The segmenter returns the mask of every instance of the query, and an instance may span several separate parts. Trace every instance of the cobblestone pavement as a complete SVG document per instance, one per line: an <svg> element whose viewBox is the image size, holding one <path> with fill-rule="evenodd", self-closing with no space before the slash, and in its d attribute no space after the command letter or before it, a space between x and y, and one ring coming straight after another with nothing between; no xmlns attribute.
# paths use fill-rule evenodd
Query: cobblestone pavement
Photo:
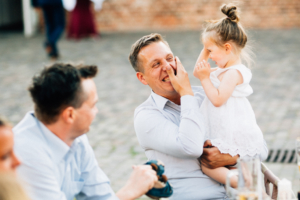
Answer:
<svg viewBox="0 0 300 200"><path fill-rule="evenodd" d="M125 183L131 172L131 165L144 163L146 159L143 150L139 147L133 126L133 113L135 108L147 98L150 93L150 89L142 84L136 79L135 74L127 59L131 44L146 33L119 33L117 34L103 34L101 39L96 40L88 39L77 41L62 39L59 44L62 57L61 61L71 61L75 63L83 62L87 64L95 64L99 66L100 72L95 81L98 87L99 101L98 105L99 113L93 123L88 136L100 166L111 180L113 189L116 191ZM270 149L293 149L295 138L300 135L300 30L251 30L250 34L256 54L256 66L252 68L253 76L251 84L255 93L249 97L257 118L257 122L261 128ZM23 38L21 33L1 34L0 35L0 113L6 116L15 124L20 121L27 111L32 110L33 105L26 90L33 75L38 72L46 65L50 63L46 58L42 45L43 39L41 35L28 39ZM183 64L189 73L192 85L199 85L199 81L192 76L193 66L202 47L199 41L199 32L165 32L164 35L175 55L179 56ZM285 177L293 181L294 190L300 191L299 174L296 164L286 164L266 163L281 179Z"/></svg>

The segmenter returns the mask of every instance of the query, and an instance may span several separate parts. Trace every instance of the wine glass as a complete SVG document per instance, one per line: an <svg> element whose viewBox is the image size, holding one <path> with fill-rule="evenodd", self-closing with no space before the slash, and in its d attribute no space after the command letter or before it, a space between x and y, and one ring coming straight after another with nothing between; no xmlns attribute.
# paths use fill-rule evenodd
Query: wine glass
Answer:
<svg viewBox="0 0 300 200"><path fill-rule="evenodd" d="M252 158L250 159L238 159L238 166L237 170L229 170L231 171L227 174L226 185L226 189L228 196L232 198L232 199L255 200L261 200L262 198L262 186L261 163L259 159L257 158ZM237 190L233 193L233 191L230 187L230 178L233 176L238 176L238 186Z"/></svg>
<svg viewBox="0 0 300 200"><path fill-rule="evenodd" d="M296 148L297 162L298 168L300 173L300 138L299 136L296 140Z"/></svg>

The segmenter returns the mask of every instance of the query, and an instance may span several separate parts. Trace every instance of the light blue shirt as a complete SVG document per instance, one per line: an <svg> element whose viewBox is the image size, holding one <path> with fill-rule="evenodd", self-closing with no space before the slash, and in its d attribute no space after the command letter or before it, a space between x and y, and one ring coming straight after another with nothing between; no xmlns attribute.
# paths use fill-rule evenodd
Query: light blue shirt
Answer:
<svg viewBox="0 0 300 200"><path fill-rule="evenodd" d="M192 87L195 96L188 95L181 97L181 106L174 103L163 97L152 92L149 98L135 110L134 121L135 130L140 144L149 160L153 159L160 160L165 164L165 172L174 189L174 192L170 199L179 200L187 199L190 200L226 199L224 186L207 176L201 171L199 163L197 159L202 155L205 139L203 127L203 116L200 114L199 109L205 97L204 91L202 87ZM267 147L265 146L260 155L263 160L267 157Z"/></svg>
<svg viewBox="0 0 300 200"><path fill-rule="evenodd" d="M28 193L32 200L73 200L75 196L77 200L107 200L118 199L110 186L109 179L99 167L91 147L85 134L75 139L71 147L66 144L48 129L39 121L35 117L33 113L29 111L24 118L13 130L15 137L15 144L14 149L17 156L22 163L17 170L18 176L24 181Z"/></svg>

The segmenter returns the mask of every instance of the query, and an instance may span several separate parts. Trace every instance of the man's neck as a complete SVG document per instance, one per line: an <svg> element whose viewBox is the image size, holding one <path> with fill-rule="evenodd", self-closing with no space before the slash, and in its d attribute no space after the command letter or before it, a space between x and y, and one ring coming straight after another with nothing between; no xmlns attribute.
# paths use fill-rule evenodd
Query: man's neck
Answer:
<svg viewBox="0 0 300 200"><path fill-rule="evenodd" d="M181 105L181 100L180 102L181 96L177 93L178 92L167 95L163 95L157 94L159 95L178 105Z"/></svg>
<svg viewBox="0 0 300 200"><path fill-rule="evenodd" d="M174 103L178 105L181 105L181 98L179 94L178 96L174 97L166 98L169 100Z"/></svg>
<svg viewBox="0 0 300 200"><path fill-rule="evenodd" d="M47 124L42 122L50 131L64 142L70 147L75 139L76 138L70 137L69 131L70 133L70 128L61 123L62 122L57 121L57 122L51 124Z"/></svg>

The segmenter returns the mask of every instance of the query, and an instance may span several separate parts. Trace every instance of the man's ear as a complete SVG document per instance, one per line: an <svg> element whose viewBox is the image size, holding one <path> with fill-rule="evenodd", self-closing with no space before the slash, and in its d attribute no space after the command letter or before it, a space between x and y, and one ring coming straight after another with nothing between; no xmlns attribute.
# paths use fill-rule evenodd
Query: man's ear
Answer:
<svg viewBox="0 0 300 200"><path fill-rule="evenodd" d="M61 114L62 115L60 115L64 122L68 124L72 124L75 120L76 116L75 115L75 110L74 108L70 106L70 107L65 108Z"/></svg>
<svg viewBox="0 0 300 200"><path fill-rule="evenodd" d="M229 43L225 43L224 46L225 50L227 54L231 53L232 47L233 46Z"/></svg>
<svg viewBox="0 0 300 200"><path fill-rule="evenodd" d="M142 72L137 72L136 75L139 81L145 85L148 85L147 81L145 80L144 75Z"/></svg>

